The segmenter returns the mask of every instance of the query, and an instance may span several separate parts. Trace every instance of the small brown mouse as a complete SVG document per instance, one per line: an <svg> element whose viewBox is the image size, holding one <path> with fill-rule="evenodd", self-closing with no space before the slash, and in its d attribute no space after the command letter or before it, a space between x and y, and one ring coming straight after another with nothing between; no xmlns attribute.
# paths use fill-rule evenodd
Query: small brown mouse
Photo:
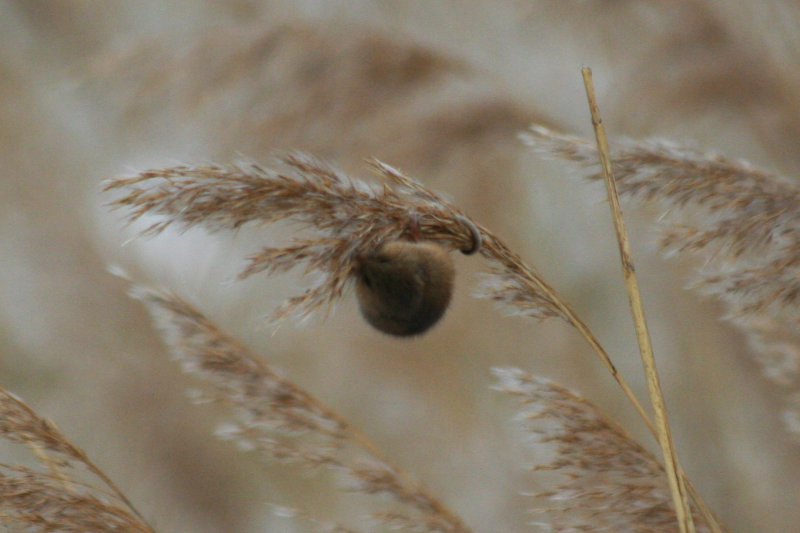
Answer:
<svg viewBox="0 0 800 533"><path fill-rule="evenodd" d="M417 335L426 331L437 322L446 311L452 296L455 271L452 259L444 248L432 242L393 241L383 245L373 253L362 258L358 267L356 293L362 315L375 328L390 335L403 336Z"/></svg>
<svg viewBox="0 0 800 533"><path fill-rule="evenodd" d="M449 254L442 246L430 241L417 241L421 233L416 223L411 226L413 241L397 241L386 243L373 252L361 258L357 267L356 295L362 315L375 328L387 334L398 336L410 336L422 334L434 325L444 314L452 297L455 269ZM460 250L466 255L473 255L482 248L482 235L480 229L465 216L458 215L457 219L468 229L470 243Z"/></svg>

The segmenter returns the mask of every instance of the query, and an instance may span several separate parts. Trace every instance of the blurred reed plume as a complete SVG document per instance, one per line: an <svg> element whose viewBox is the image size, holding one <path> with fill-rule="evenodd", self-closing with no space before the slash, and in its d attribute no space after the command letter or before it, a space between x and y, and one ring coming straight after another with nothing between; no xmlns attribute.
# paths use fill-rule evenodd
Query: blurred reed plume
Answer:
<svg viewBox="0 0 800 533"><path fill-rule="evenodd" d="M26 426L16 402L1 402L9 428L0 439L0 531L120 530L213 533L454 529L509 532L580 529L675 530L686 523L683 497L674 523L661 469L676 477L648 435L659 412L644 404L647 372L641 372L601 187L565 176L601 177L576 66L594 67L656 356L683 478L698 491L733 531L794 532L800 522L800 337L797 330L795 191L799 173L800 4L786 0L634 2L467 2L465 10L434 2L289 2L282 0L115 2L7 0L0 5L0 368L4 385L35 407ZM454 273L449 310L430 332L406 342L378 333L358 316L366 252L391 244L428 244L452 260ZM490 390L492 366L525 369L500 380L510 393ZM60 438L36 444L24 435L53 433L35 419L57 420ZM511 419L514 404L531 393L536 417ZM692 500L697 527L717 530L703 506ZM101 195L97 182L118 175L136 176ZM665 262L647 226L658 217ZM120 264L134 281L126 283L108 273L108 264ZM132 239L141 227L168 228L151 239ZM86 453L49 450L68 437ZM474 234L480 234L480 254L461 256ZM139 190L139 197L113 211L107 204ZM518 134L533 124L547 126L526 132L536 149L519 142ZM185 375L167 353L195 362ZM157 335L146 309L165 327L167 344ZM202 388L199 407L181 395ZM653 455L639 453L616 423ZM123 218L139 210L142 218L126 229ZM356 474L370 471L371 495ZM614 462L616 449L637 471ZM222 163L178 168L184 162Z"/></svg>
<svg viewBox="0 0 800 533"><path fill-rule="evenodd" d="M559 481L550 489L531 496L547 500L547 505L534 511L543 516L536 520L543 530L566 531L675 531L675 513L670 504L670 493L664 470L657 460L622 428L602 414L591 403L550 380L533 375L516 368L494 368L498 382L495 389L519 398L520 407L516 420L527 436L526 445L539 451L543 448L553 449L553 459L548 462L539 462L532 466L533 471L551 470L559 474ZM709 531L705 525L698 525L697 531Z"/></svg>
<svg viewBox="0 0 800 533"><path fill-rule="evenodd" d="M0 523L17 531L120 531L150 533L154 531L118 488L89 458L85 452L68 440L52 422L41 417L20 399L0 386L0 437L9 441L26 445L35 455L39 463L46 467L46 471L0 463Z"/></svg>
<svg viewBox="0 0 800 533"><path fill-rule="evenodd" d="M660 220L662 231L661 247L671 254L691 253L702 258L702 266L696 272L692 287L723 301L729 309L728 319L747 334L752 346L752 353L767 378L781 389L786 399L785 424L788 431L800 440L800 337L797 333L800 306L800 188L787 180L757 169L743 161L733 161L716 154L705 154L664 141L618 140L612 152L614 170L621 196L658 204L666 213ZM603 179L597 161L597 149L589 141L536 126L522 137L540 153L579 165L583 176L594 180Z"/></svg>
<svg viewBox="0 0 800 533"><path fill-rule="evenodd" d="M142 232L154 235L175 222L184 228L201 225L212 231L237 228L249 222L267 223L287 219L310 233L281 248L269 247L252 256L239 278L259 272L277 273L305 265L305 274L315 271L322 275L318 283L280 306L273 318L277 320L293 315L301 319L321 307L329 309L352 281L359 259L391 239L422 238L461 250L473 249L477 231L482 242L480 252L492 265L483 294L509 306L524 315L539 318L558 316L577 328L594 347L647 422L649 419L590 331L549 285L489 230L476 224L447 200L380 161L371 163L384 182L378 185L357 181L307 155L293 154L279 158L277 170L254 164L231 166L177 167L147 171L130 178L108 180L105 191L121 191L111 205L128 208L130 222L146 214L162 216ZM299 442L257 438L250 444L276 457L294 459L310 465L331 464L342 469L346 464L321 450L337 448L331 445L343 439L345 424L330 410L319 408L316 401L243 355L243 350L183 301L155 292L136 292L149 305L163 328L167 324L167 337L175 353L180 354L186 368L218 384L222 395L248 416L231 433L248 438L253 432L283 427L308 430L328 441L327 447ZM382 475L352 467L347 468L365 487L366 492L388 492L401 502L422 502L417 511L433 511L433 515L418 522L397 513L384 514L390 524L422 525L424 531L464 531L461 521L430 497L416 494L394 478L394 469L381 468ZM287 418L282 402L287 401L303 422ZM640 506L635 494L632 505Z"/></svg>
<svg viewBox="0 0 800 533"><path fill-rule="evenodd" d="M479 231L482 242L480 254L491 260L495 275L485 283L484 296L509 305L518 313L539 318L558 316L571 320L544 280L491 232L470 219L448 200L407 177L389 165L376 161L371 164L385 184L378 186L355 180L306 154L292 154L276 159L277 169L269 169L257 164L226 166L177 167L146 171L134 177L107 181L105 191L122 190L124 194L115 199L112 205L130 209L129 221L133 221L146 214L166 215L143 231L147 235L156 234L174 223L185 229L199 224L211 231L237 228L249 222L264 224L286 219L317 231L314 237L295 238L290 245L280 248L268 247L250 257L248 266L238 275L240 279L259 272L280 273L305 264L305 273L316 271L323 276L316 285L288 301L275 312L274 319L278 320L292 313L302 319L319 308L334 303L351 282L360 256L371 252L387 241L412 237L440 243L452 249L463 250L474 247L474 231Z"/></svg>
<svg viewBox="0 0 800 533"><path fill-rule="evenodd" d="M256 452L270 458L295 463L305 468L326 467L342 476L347 490L386 497L396 505L393 509L375 512L375 517L388 525L406 530L463 533L470 531L453 513L400 470L386 461L372 444L331 409L287 379L280 377L266 364L220 330L200 312L174 294L141 287L133 287L131 295L145 303L162 331L174 357L181 362L183 370L214 386L214 391L196 400L222 402L233 410L235 420L229 420L221 427L219 435L225 439L234 439L244 450ZM352 531L338 524L336 531Z"/></svg>

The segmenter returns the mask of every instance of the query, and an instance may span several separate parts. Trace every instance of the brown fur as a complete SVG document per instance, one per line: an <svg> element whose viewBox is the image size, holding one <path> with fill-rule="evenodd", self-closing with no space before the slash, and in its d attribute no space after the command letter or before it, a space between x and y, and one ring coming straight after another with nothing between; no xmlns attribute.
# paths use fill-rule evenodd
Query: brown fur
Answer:
<svg viewBox="0 0 800 533"><path fill-rule="evenodd" d="M426 331L438 321L446 310L451 299L455 272L452 260L446 251L440 246L431 242L416 243L397 241L386 244L375 253L364 258L360 263L356 292L361 311L366 320L378 330L392 335L403 336L417 335Z"/></svg>

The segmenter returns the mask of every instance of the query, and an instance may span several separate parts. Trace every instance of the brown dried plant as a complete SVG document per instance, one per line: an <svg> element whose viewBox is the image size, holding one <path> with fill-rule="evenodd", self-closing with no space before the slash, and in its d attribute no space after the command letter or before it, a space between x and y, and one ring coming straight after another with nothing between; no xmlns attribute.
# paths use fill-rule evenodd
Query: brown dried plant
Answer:
<svg viewBox="0 0 800 533"><path fill-rule="evenodd" d="M372 166L384 181L377 184L354 180L311 157L292 153L277 160L277 169L268 169L257 164L169 168L144 172L135 177L109 180L106 191L122 190L112 205L129 208L131 221L147 214L165 217L149 226L143 233L156 234L174 223L186 228L199 224L212 231L237 228L249 222L266 223L287 219L308 232L282 248L266 248L251 257L240 278L259 272L279 273L297 266L322 274L318 283L280 306L272 318L304 317L321 308L327 311L351 284L359 257L389 240L420 237L462 251L475 245L475 231L480 232L481 254L491 264L482 293L523 315L536 318L559 317L577 328L589 341L653 429L650 421L589 329L540 276L489 230L475 223L450 202L387 165L374 160ZM219 434L263 455L309 467L325 466L343 475L350 490L390 498L394 506L371 514L387 527L434 532L469 532L459 517L383 457L377 448L333 411L287 379L282 378L187 303L169 292L139 287L131 293L146 303L184 369L214 386L208 398L231 406L235 414ZM53 452L59 461L48 455L44 464L71 468L75 461L108 485L111 494L97 494L96 489L60 472L40 475L30 470L7 467L1 484L13 512L7 512L6 523L20 523L35 530L57 530L66 520L75 531L107 530L152 531L108 478L50 425L9 395L0 409L5 415L4 436ZM647 506L660 512L607 518L613 524L632 518L642 531L676 519L667 497L659 503L651 490L643 504L641 491L624 490L622 503L617 491L607 490L605 497L627 507ZM574 406L552 399L551 408L569 417ZM654 484L664 483L663 471L653 465L644 476L655 476ZM582 443L569 453L592 456L593 450ZM586 474L595 475L597 465L584 462ZM353 531L342 524L333 524L334 531ZM578 513L576 523L595 517ZM625 449L622 438L611 446ZM616 475L625 480L630 473L623 470ZM598 439L608 428L598 427ZM307 522L323 527L309 516ZM558 431L549 437L558 441Z"/></svg>
<svg viewBox="0 0 800 533"><path fill-rule="evenodd" d="M272 316L277 321L293 313L302 319L321 307L329 309L351 283L360 257L373 251L385 242L405 237L420 238L460 250L474 246L474 231L479 231L482 243L480 254L490 261L490 275L486 278L481 295L505 305L516 313L535 318L559 317L575 327L589 342L639 413L652 429L648 416L589 328L540 275L488 229L471 220L453 204L385 163L373 160L372 167L384 181L380 185L357 181L308 155L294 153L276 159L277 171L254 163L226 166L183 166L145 171L134 177L113 179L106 182L105 191L124 190L123 194L113 201L112 206L128 208L131 222L146 214L164 216L143 231L144 236L156 234L175 223L185 229L200 225L211 231L237 228L249 222L264 224L287 219L317 233L313 237L297 238L287 246L266 248L254 255L239 277L244 278L258 272L279 273L304 265L306 274L315 270L322 278L302 294L286 301Z"/></svg>
<svg viewBox="0 0 800 533"><path fill-rule="evenodd" d="M534 498L546 500L547 506L535 508L535 513L545 516L547 520L543 527L556 531L583 531L591 523L591 531L661 532L677 531L676 518L664 470L657 460L622 428L604 415L591 403L550 380L529 374L517 368L497 368L493 370L498 379L497 390L519 398L520 408L516 419L527 436L526 442L536 456L535 471L555 471L563 481L551 489L531 494ZM553 452L550 461L542 461L543 449ZM705 525L697 524L697 531L709 531Z"/></svg>
<svg viewBox="0 0 800 533"><path fill-rule="evenodd" d="M111 479L89 459L85 452L68 440L52 422L40 416L17 396L0 387L0 437L12 442L27 445L35 454L39 463L46 471L25 467L0 464L0 522L19 531L67 531L82 532L97 531L154 533L152 529Z"/></svg>
<svg viewBox="0 0 800 533"><path fill-rule="evenodd" d="M473 245L475 228L480 232L482 243L480 254L490 261L490 275L486 278L481 295L505 305L515 313L535 318L559 317L579 329L599 353L615 378L619 378L615 368L589 329L539 274L488 229L475 222L442 196L426 188L385 163L374 161L370 165L384 181L381 185L357 181L306 154L295 153L276 158L277 171L253 163L225 166L183 166L145 171L134 177L113 179L106 182L105 191L123 190L124 194L115 199L111 205L129 209L128 220L132 222L146 214L164 216L143 231L144 235L157 234L174 223L184 229L200 225L211 231L237 228L249 222L264 224L288 219L316 232L314 237L294 239L288 246L266 248L251 257L248 266L238 275L241 279L260 272L279 273L304 265L306 274L316 271L322 278L301 295L291 298L276 310L272 318L277 321L291 314L301 319L322 307L329 308L351 284L359 257L374 250L387 241L403 238L422 238L458 250L470 249Z"/></svg>
<svg viewBox="0 0 800 533"><path fill-rule="evenodd" d="M109 70L98 78L102 96L93 107L105 126L118 108L116 141L96 144L85 160L114 160L174 135L172 128L213 137L212 150L262 152L265 144L306 147L320 153L369 153L382 143L420 160L438 163L420 168L462 176L437 162L446 159L495 177L498 157L486 157L486 138L474 130L489 127L499 138L529 119L492 87L486 100L453 99L454 84L475 86L475 78L451 83L447 76L492 58L485 50L500 50L508 60L487 71L507 85L516 65L529 64L531 49L559 69L536 73L544 79L556 77L570 48L600 51L599 58L615 57L628 120L684 122L691 129L698 106L750 119L761 138L793 154L798 122L792 97L797 84L788 59L775 63L764 53L760 25L741 20L758 14L771 48L794 51L792 25L771 23L790 14L781 3L686 3L678 10L629 2L602 4L590 16L561 2L491 6L513 24L474 24L473 50L464 49L463 35L447 36L476 15L448 17L448 31L435 32L440 16L411 17L403 10L378 8L387 18L372 35L347 23L351 16L333 7L334 19L315 11L314 25L333 30L331 35L293 23L265 33L283 11L277 3L236 3L237 16L263 11L251 28L201 28L200 39L176 45L173 31L160 44L148 30L133 57L119 61L116 46L109 50ZM475 224L456 206L380 162L372 163L383 183L369 184L351 179L306 155L292 154L276 160L274 169L252 164L161 169L109 183L109 191L121 194L116 204L136 216L162 216L149 230L154 234L169 226L202 226L213 231L284 220L301 224L297 239L256 253L240 276L279 273L296 268L314 276L315 284L274 311L275 323L329 310L351 285L358 256L396 238L424 238L458 250L471 240L470 227L480 228L488 271L482 293L520 316L562 319L582 333L651 429L653 424L589 328L532 267L486 228ZM786 426L800 439L800 337L797 332L796 187L750 166L657 141L614 141L615 173L623 196L661 204L668 212L663 246L668 252L697 254L703 261L695 285L729 303L732 321L746 332L766 376L787 392ZM213 385L205 398L232 406L235 414L219 433L260 454L307 467L328 467L344 475L352 487L395 501L373 529L454 530L462 521L390 463L349 424L291 381L281 377L180 298L167 291L141 287L132 290L152 311L174 353L189 373ZM564 475L565 482L537 496L547 499L545 530L674 531L676 526L662 469L657 460L583 399L550 382L509 369L499 371L500 389L520 398L526 409L520 420L539 446L555 445L555 459L537 468ZM0 464L0 529L31 531L152 531L112 482L55 428L11 394L0 393L0 436L31 446L46 472ZM16 6L8 19L34 37L30 46L7 46L7 50L63 49L65 25L51 12ZM601 179L594 143L536 128L528 139L544 152L588 167L585 176ZM98 20L115 42L137 41L135 34L115 31L116 13L93 8L87 17L63 17L81 22L80 32L98 38ZM400 28L443 49L455 42L463 63L444 58L426 47L389 43L385 36ZM13 61L44 66L48 88L69 57L64 49L56 61ZM341 524L323 525L307 511L286 510L315 529L354 532ZM46 130L58 132L58 113L48 113ZM651 112L654 94L672 113ZM417 120L397 120L412 101ZM567 47L550 46L565 26ZM37 178L30 198L46 197ZM557 110L560 100L547 98L541 108ZM374 16L376 9L357 10L359 21ZM726 11L746 10L743 17L719 18ZM644 23L625 24L634 32L616 32L621 20ZM8 131L20 130L15 108ZM465 145L479 157L457 157ZM18 31L9 31L6 40L15 45ZM63 203L61 188L49 201ZM12 189L25 180L8 179Z"/></svg>
<svg viewBox="0 0 800 533"><path fill-rule="evenodd" d="M784 416L787 428L796 438L800 438L800 337L796 332L800 316L800 255L797 251L800 235L800 189L793 183L740 161L733 161L716 154L705 154L661 140L636 141L614 140L613 167L621 196L656 204L667 211L660 219L663 230L662 248L671 253L690 253L702 258L702 267L695 272L694 287L723 301L729 308L728 318L749 336L756 360L761 364L765 376L785 391L787 409ZM595 180L602 179L595 146L587 140L554 132L538 125L523 136L525 141L544 154L578 164L584 177Z"/></svg>
<svg viewBox="0 0 800 533"><path fill-rule="evenodd" d="M227 420L220 430L220 437L235 440L243 449L260 453L267 457L297 464L307 468L325 467L343 476L348 490L390 498L396 507L373 514L383 523L412 531L466 533L470 531L455 514L402 471L385 460L375 446L337 414L313 396L290 381L281 377L259 358L220 330L200 312L174 294L154 289L134 286L131 291L132 296L144 302L162 331L173 356L181 362L184 371L213 385L214 390L197 397L197 401L215 401L230 406L234 413L235 421ZM353 531L337 524L335 531Z"/></svg>
<svg viewBox="0 0 800 533"><path fill-rule="evenodd" d="M464 223L464 215L453 205L407 178L388 165L374 160L373 168L395 186L371 187L363 182L358 182L307 155L297 153L284 156L277 161L284 171L275 171L254 163L225 166L174 167L144 172L135 177L110 180L105 190L123 189L126 194L114 201L114 206L131 208L130 221L146 214L166 215L164 219L145 230L143 234L155 234L176 223L186 229L199 224L212 231L237 228L249 222L264 224L287 219L319 232L314 238L296 238L291 245L280 248L269 247L250 257L248 266L238 277L245 278L256 273L280 273L305 264L305 272L318 271L323 277L303 294L289 300L277 310L273 318L278 321L291 313L302 319L321 307L328 307L340 297L352 280L358 258L387 241L422 233L425 239L456 248L468 248L472 240L470 225Z"/></svg>
<svg viewBox="0 0 800 533"><path fill-rule="evenodd" d="M274 169L251 163L226 166L177 167L145 171L134 177L108 180L105 191L121 191L111 205L128 209L130 222L146 214L162 216L142 233L156 234L174 223L184 229L200 225L211 231L235 229L249 222L264 223L289 220L311 235L295 239L286 246L266 248L251 257L240 278L259 272L280 273L298 266L321 275L317 283L298 296L289 299L277 309L272 319L302 318L321 308L327 311L353 281L359 258L392 239L421 238L455 249L469 249L474 243L474 229L481 233L481 255L491 263L482 295L504 304L523 315L536 318L559 317L575 327L588 340L653 432L652 422L587 326L541 277L489 230L475 223L450 202L382 162L371 162L383 183L371 184L353 179L305 154L291 154L278 158ZM158 310L159 322L170 324L169 343L184 359L189 352L190 369L207 377L227 399L250 417L260 429L274 429L276 421L291 427L296 422L286 417L270 389L281 383L278 397L295 405L319 405L286 382L276 382L268 370L255 371L268 383L255 388L252 396L243 396L243 386L235 381L252 384L254 380L218 366L221 352L225 361L234 353L238 362L244 357L242 350L178 298L147 291L143 299ZM394 476L399 475L395 469L359 470L319 450L336 448L330 445L349 441L341 419L327 409L319 421L320 411L310 410L315 416L303 415L301 427L314 427L314 435L323 437L329 446L269 438L255 445L275 456L311 464L330 464L350 470L368 492L389 493L399 502L417 505L417 511L434 510L433 500L411 494ZM464 526L453 514L453 523L438 519L415 523L425 531L457 531ZM412 525L407 516L390 513L381 516L391 524ZM248 438L251 429L240 425L232 432ZM713 517L695 494L695 502L713 522ZM254 362L244 364L252 374ZM206 361L205 352L214 356Z"/></svg>

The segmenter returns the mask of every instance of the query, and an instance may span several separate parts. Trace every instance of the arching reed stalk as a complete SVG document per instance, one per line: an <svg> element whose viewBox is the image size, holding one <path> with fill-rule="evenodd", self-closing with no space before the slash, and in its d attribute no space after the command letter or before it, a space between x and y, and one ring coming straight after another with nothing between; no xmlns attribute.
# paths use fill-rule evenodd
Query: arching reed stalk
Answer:
<svg viewBox="0 0 800 533"><path fill-rule="evenodd" d="M483 288L483 295L509 306L518 313L535 318L558 317L575 327L589 342L649 427L655 432L652 422L591 331L549 284L491 231L471 220L451 202L407 177L393 167L377 161L371 163L382 183L369 183L353 179L307 155L290 154L277 158L273 167L251 164L191 167L187 166L150 170L133 177L108 180L105 191L120 192L111 205L127 208L129 221L148 214L164 217L145 230L144 234L156 234L172 224L187 228L199 225L211 231L237 228L247 223L267 223L287 219L299 225L306 234L282 247L269 247L254 255L239 277L246 277L259 272L280 273L296 267L322 275L315 285L281 305L272 316L275 321L292 316L302 318L321 308L327 311L353 281L359 258L394 238L423 238L453 249L464 249L473 245L475 228L481 233L482 246L480 253L490 264L488 279Z"/></svg>

